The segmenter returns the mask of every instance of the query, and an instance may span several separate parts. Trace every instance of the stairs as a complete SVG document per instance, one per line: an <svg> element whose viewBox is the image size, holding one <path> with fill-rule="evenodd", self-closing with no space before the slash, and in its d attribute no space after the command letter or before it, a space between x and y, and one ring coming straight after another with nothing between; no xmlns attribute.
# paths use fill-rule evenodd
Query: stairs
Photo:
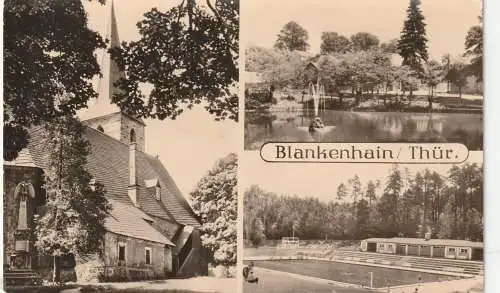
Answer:
<svg viewBox="0 0 500 293"><path fill-rule="evenodd" d="M472 275L483 275L484 271L484 262L473 261L455 260L439 258L421 257L396 255L367 252L363 252L343 250L336 250L327 258L331 260L363 262L369 264L377 264L381 265L405 267L417 269L458 273Z"/></svg>
<svg viewBox="0 0 500 293"><path fill-rule="evenodd" d="M4 272L4 284L6 287L23 286L37 286L42 284L42 280L40 277L35 271L26 269L27 270L12 270Z"/></svg>

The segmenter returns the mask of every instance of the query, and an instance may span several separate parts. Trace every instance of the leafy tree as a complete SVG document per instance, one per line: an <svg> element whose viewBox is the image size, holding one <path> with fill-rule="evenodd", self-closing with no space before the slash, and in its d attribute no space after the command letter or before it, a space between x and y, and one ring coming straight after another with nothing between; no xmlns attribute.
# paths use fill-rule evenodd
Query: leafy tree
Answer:
<svg viewBox="0 0 500 293"><path fill-rule="evenodd" d="M195 189L191 194L192 204L194 212L200 217L202 223L201 232L201 238L203 245L209 249L213 257L212 261L216 265L230 266L236 264L237 240L237 157L234 153L229 155L217 161L214 166L197 184Z"/></svg>
<svg viewBox="0 0 500 293"><path fill-rule="evenodd" d="M467 78L469 75L469 67L464 62L460 61L456 61L451 64L449 69L445 77L446 80L448 80L454 85L458 88L459 96L461 99L462 95L462 91L463 87L467 85Z"/></svg>
<svg viewBox="0 0 500 293"><path fill-rule="evenodd" d="M383 52L391 54L399 54L398 44L399 40L397 39L392 39L387 42L384 42L380 44L380 47Z"/></svg>
<svg viewBox="0 0 500 293"><path fill-rule="evenodd" d="M264 233L265 229L264 225L261 219L259 218L258 218L253 221L251 230L250 234L248 238L251 243L254 247L258 247L263 244L266 238L266 237Z"/></svg>
<svg viewBox="0 0 500 293"><path fill-rule="evenodd" d="M348 194L348 192L347 188L344 183L342 183L337 187L337 191L336 198L338 200L342 200L346 198Z"/></svg>
<svg viewBox="0 0 500 293"><path fill-rule="evenodd" d="M428 102L429 104L429 110L432 110L432 101L435 87L438 85L441 80L441 76L442 74L441 72L439 63L435 61L432 60L427 62L423 65L423 72L422 76L423 78L423 82L428 86L429 90Z"/></svg>
<svg viewBox="0 0 500 293"><path fill-rule="evenodd" d="M471 27L467 33L465 40L465 52L464 56L470 56L472 57L470 66L470 70L478 79L480 81L482 80L483 70L483 38L482 17L478 17L482 24Z"/></svg>
<svg viewBox="0 0 500 293"><path fill-rule="evenodd" d="M97 97L90 80L101 72L94 53L96 49L106 47L103 39L95 32L88 28L87 16L81 0L63 1L33 1L7 0L4 4L4 151L4 160L13 160L28 143L28 129L35 125L40 125L63 116L74 115L76 111L86 106L88 100Z"/></svg>
<svg viewBox="0 0 500 293"><path fill-rule="evenodd" d="M238 59L239 49L238 45L239 27L239 1L204 1L204 5L198 4L196 0L188 0L165 12L160 12L155 8L144 14L145 18L137 24L140 36L139 41L123 42L121 48L113 48L110 52L120 68L128 73L115 83L121 91L113 96L113 102L126 112L143 118L174 119L183 112L181 105L186 105L188 110L196 104L205 103L205 109L218 120L230 119L238 121L238 99L236 90L238 83ZM150 84L153 88L147 98L139 86L142 83Z"/></svg>
<svg viewBox="0 0 500 293"><path fill-rule="evenodd" d="M309 46L308 41L308 32L295 21L291 21L284 25L277 37L276 43L275 44L275 48L282 50L295 51L293 50L302 51L307 51Z"/></svg>
<svg viewBox="0 0 500 293"><path fill-rule="evenodd" d="M54 271L53 278L54 282L59 282L59 257L71 254L75 255L99 252L102 244L105 231L104 223L111 207L106 200L103 186L99 183L91 184L92 177L85 168L87 156L90 152L90 145L82 136L84 126L77 120L73 118L61 117L49 124L46 124L43 144L49 157L48 169L46 169L45 178L46 203L42 206L35 219L35 234L37 239L35 244L39 252L54 257Z"/></svg>
<svg viewBox="0 0 500 293"><path fill-rule="evenodd" d="M350 40L346 37L341 35L336 32L332 32L328 31L329 32L323 32L321 36L322 43L321 41L320 49L322 54L335 53L344 53L348 52L352 50L352 44Z"/></svg>
<svg viewBox="0 0 500 293"><path fill-rule="evenodd" d="M428 60L427 44L426 31L425 27L426 25L424 21L425 19L420 9L420 0L411 0L407 12L407 17L404 23L400 38L398 42L398 49L400 54L403 59L402 65L410 66L414 71L421 72L422 70L422 63Z"/></svg>
<svg viewBox="0 0 500 293"><path fill-rule="evenodd" d="M450 80L446 78L451 67L451 55L449 54L444 54L441 58L441 63L442 77L447 83L447 93L449 93L451 89L450 88Z"/></svg>
<svg viewBox="0 0 500 293"><path fill-rule="evenodd" d="M365 51L373 48L378 46L380 42L377 36L366 32L359 32L351 36L351 40L352 44L354 50L361 51Z"/></svg>

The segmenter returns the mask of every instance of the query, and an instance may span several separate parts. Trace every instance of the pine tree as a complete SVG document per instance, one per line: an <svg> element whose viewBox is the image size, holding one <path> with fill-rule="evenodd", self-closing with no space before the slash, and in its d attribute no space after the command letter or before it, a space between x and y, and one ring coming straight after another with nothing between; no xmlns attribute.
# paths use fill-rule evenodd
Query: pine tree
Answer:
<svg viewBox="0 0 500 293"><path fill-rule="evenodd" d="M426 25L424 21L425 19L420 9L420 0L411 0L407 12L407 18L404 22L403 28L401 32L401 36L398 42L398 49L403 60L402 65L407 65L420 73L422 69L422 63L428 59L427 44L426 31L425 27Z"/></svg>

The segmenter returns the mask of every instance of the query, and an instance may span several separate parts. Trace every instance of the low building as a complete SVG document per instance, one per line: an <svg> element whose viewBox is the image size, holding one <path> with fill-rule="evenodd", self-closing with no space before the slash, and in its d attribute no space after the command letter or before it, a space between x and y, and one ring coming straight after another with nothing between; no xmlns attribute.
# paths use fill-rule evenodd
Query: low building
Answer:
<svg viewBox="0 0 500 293"><path fill-rule="evenodd" d="M484 246L482 242L476 242L464 240L442 239L405 238L401 237L396 237L392 238L372 238L366 239L361 242L361 250L365 252L373 252L389 254L442 258L452 259L471 260L483 260Z"/></svg>

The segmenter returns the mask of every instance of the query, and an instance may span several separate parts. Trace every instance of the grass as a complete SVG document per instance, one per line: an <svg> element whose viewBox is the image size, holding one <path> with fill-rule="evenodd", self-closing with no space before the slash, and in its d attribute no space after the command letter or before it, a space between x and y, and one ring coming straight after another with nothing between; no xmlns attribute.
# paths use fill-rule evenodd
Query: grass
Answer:
<svg viewBox="0 0 500 293"><path fill-rule="evenodd" d="M385 268L335 262L311 260L282 260L278 261L254 261L255 266L269 269L314 277L352 284L370 286L370 272L373 272L373 287L378 288L389 286L396 286L414 284L418 283L421 276L421 283L441 281L454 280L459 278L440 275L436 274L424 273Z"/></svg>
<svg viewBox="0 0 500 293"><path fill-rule="evenodd" d="M302 293L306 292L323 293L361 293L372 292L368 290L356 288L344 288L333 285L326 284L322 284L311 281L298 279L293 277L270 272L268 273L259 275L259 284L245 282L243 286L243 293Z"/></svg>

